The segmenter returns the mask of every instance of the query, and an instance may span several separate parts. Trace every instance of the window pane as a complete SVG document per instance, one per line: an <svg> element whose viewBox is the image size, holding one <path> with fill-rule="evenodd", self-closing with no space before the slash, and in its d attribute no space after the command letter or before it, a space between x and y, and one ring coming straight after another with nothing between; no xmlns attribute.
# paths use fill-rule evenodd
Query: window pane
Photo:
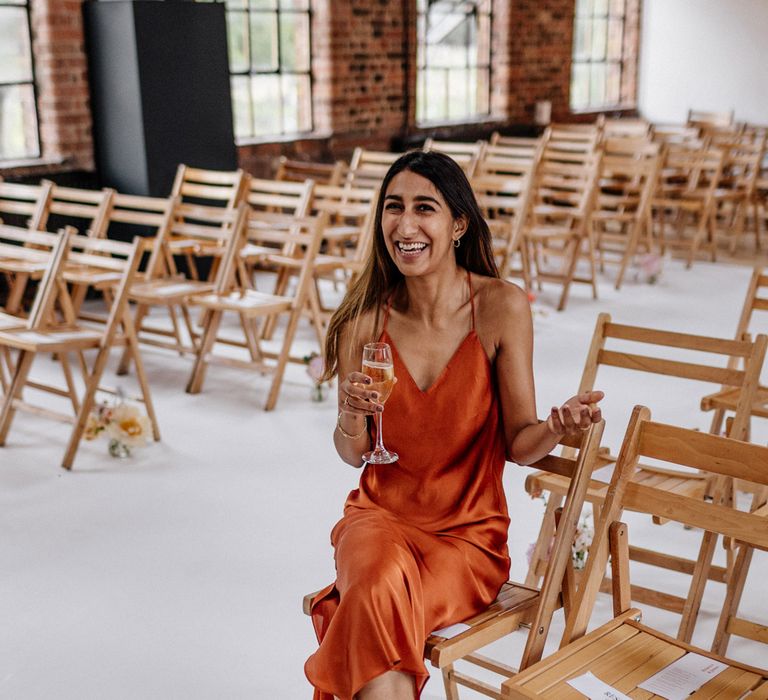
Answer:
<svg viewBox="0 0 768 700"><path fill-rule="evenodd" d="M613 16L624 16L625 12L625 0L610 0L610 11Z"/></svg>
<svg viewBox="0 0 768 700"><path fill-rule="evenodd" d="M249 70L249 27L247 14L244 12L227 12L227 31L230 72L245 72Z"/></svg>
<svg viewBox="0 0 768 700"><path fill-rule="evenodd" d="M226 0L226 6L227 10L235 9L234 10L247 8L247 0Z"/></svg>
<svg viewBox="0 0 768 700"><path fill-rule="evenodd" d="M253 9L278 9L277 0L250 0L250 7Z"/></svg>
<svg viewBox="0 0 768 700"><path fill-rule="evenodd" d="M283 75L281 79L282 85L282 100L283 120L282 129L283 133L294 133L311 129L311 111L309 77L305 75Z"/></svg>
<svg viewBox="0 0 768 700"><path fill-rule="evenodd" d="M0 87L0 159L13 159L39 156L39 150L37 136L37 119L34 100L34 94L32 86L28 84Z"/></svg>
<svg viewBox="0 0 768 700"><path fill-rule="evenodd" d="M250 17L252 70L273 71L278 70L277 43L277 14L269 12L252 12Z"/></svg>
<svg viewBox="0 0 768 700"><path fill-rule="evenodd" d="M572 71L571 91L570 96L571 107L576 110L583 109L589 105L589 64L582 64L574 63Z"/></svg>
<svg viewBox="0 0 768 700"><path fill-rule="evenodd" d="M305 11L309 10L309 0L280 0L280 9L287 10L300 10Z"/></svg>
<svg viewBox="0 0 768 700"><path fill-rule="evenodd" d="M591 54L591 27L592 23L591 19L575 19L574 53L573 58L578 61L588 60Z"/></svg>
<svg viewBox="0 0 768 700"><path fill-rule="evenodd" d="M310 67L309 44L309 19L306 13L290 13L281 13L280 20L280 48L281 70L287 71L308 72Z"/></svg>
<svg viewBox="0 0 768 700"><path fill-rule="evenodd" d="M623 28L623 21L620 19L609 19L608 48L607 56L608 60L621 60L622 56Z"/></svg>
<svg viewBox="0 0 768 700"><path fill-rule="evenodd" d="M592 0L577 0L576 5L576 17L591 17L592 13L593 4Z"/></svg>
<svg viewBox="0 0 768 700"><path fill-rule="evenodd" d="M447 71L440 69L426 69L426 120L433 121L445 120L447 117Z"/></svg>
<svg viewBox="0 0 768 700"><path fill-rule="evenodd" d="M247 76L232 76L231 81L232 98L234 118L234 128L236 137L248 137L253 135L251 107L250 78Z"/></svg>
<svg viewBox="0 0 768 700"><path fill-rule="evenodd" d="M468 69L453 69L448 74L448 89L449 93L448 108L448 119L453 120L457 120L473 112L468 110L470 97L468 87Z"/></svg>
<svg viewBox="0 0 768 700"><path fill-rule="evenodd" d="M593 60L600 61L605 59L607 39L607 21L603 19L598 19L593 21L592 26L592 52L591 56Z"/></svg>
<svg viewBox="0 0 768 700"><path fill-rule="evenodd" d="M607 15L608 11L608 0L594 0L593 11L593 16L603 16Z"/></svg>
<svg viewBox="0 0 768 700"><path fill-rule="evenodd" d="M32 69L27 22L27 14L25 8L7 7L0 7L0 82L19 82L32 80Z"/></svg>
<svg viewBox="0 0 768 700"><path fill-rule="evenodd" d="M282 110L280 80L280 75L252 75L251 80L251 96L253 111L253 135L281 134L281 114Z"/></svg>
<svg viewBox="0 0 768 700"><path fill-rule="evenodd" d="M590 87L590 93L589 104L596 107L604 105L606 101L606 64L602 63L598 63L591 66Z"/></svg>

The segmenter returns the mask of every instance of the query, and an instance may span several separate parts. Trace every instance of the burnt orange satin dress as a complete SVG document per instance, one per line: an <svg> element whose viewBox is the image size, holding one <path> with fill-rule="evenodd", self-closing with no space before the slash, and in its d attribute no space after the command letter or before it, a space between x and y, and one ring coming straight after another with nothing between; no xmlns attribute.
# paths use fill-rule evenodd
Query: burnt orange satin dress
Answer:
<svg viewBox="0 0 768 700"><path fill-rule="evenodd" d="M315 689L314 700L350 700L369 680L391 669L415 675L418 698L429 676L423 660L424 641L431 631L464 620L486 607L495 598L509 571L507 540L509 520L501 479L506 457L494 371L474 330L474 304L472 300L472 326L446 367L428 390L422 391L411 377L386 330L387 310L381 339L392 346L396 384L385 410L385 445L399 454L399 462L388 465L365 465L358 488L349 494L342 517L330 535L335 551L336 581L315 597L311 617L321 646L305 663L305 674Z"/></svg>

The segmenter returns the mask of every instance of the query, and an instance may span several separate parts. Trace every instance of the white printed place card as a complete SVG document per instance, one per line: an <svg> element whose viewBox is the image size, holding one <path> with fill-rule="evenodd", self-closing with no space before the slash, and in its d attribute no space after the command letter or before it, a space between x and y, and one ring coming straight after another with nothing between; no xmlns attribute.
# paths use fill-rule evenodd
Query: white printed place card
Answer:
<svg viewBox="0 0 768 700"><path fill-rule="evenodd" d="M683 700L727 668L725 664L693 652L689 652L657 673L638 685L638 687L670 700Z"/></svg>
<svg viewBox="0 0 768 700"><path fill-rule="evenodd" d="M447 639L452 638L472 628L468 625L463 623L458 623L433 631L432 634Z"/></svg>
<svg viewBox="0 0 768 700"><path fill-rule="evenodd" d="M599 679L590 672L585 674L568 680L566 683L591 700L632 700L628 696L612 687Z"/></svg>

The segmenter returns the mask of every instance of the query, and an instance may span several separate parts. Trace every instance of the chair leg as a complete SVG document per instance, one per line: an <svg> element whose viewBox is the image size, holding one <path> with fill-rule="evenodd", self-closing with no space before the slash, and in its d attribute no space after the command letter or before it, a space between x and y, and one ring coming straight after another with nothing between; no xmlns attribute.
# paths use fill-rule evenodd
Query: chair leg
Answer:
<svg viewBox="0 0 768 700"><path fill-rule="evenodd" d="M559 311L563 311L566 306L569 292L578 260L581 238L569 241L568 245L571 249L569 258L567 261L567 267L564 272L563 277L563 287L557 309Z"/></svg>
<svg viewBox="0 0 768 700"><path fill-rule="evenodd" d="M555 515L557 510L561 505L564 497L550 492L538 536L532 553L531 560L525 582L525 586L538 587L542 576L537 573L542 564L547 561L550 547L555 531Z"/></svg>
<svg viewBox="0 0 768 700"><path fill-rule="evenodd" d="M746 581L747 576L754 551L753 547L742 543L739 548L735 563L729 574L726 595L712 646L712 651L723 656L726 653L731 634L728 629L730 621L736 617Z"/></svg>
<svg viewBox="0 0 768 700"><path fill-rule="evenodd" d="M687 598L683 608L682 617L678 631L677 638L689 644L691 641L696 621L702 600L718 537L715 533L705 532L703 536L695 567L692 575L692 579Z"/></svg>
<svg viewBox="0 0 768 700"><path fill-rule="evenodd" d="M5 443L15 411L13 404L15 399L20 399L35 355L33 352L21 350L17 359L15 370L8 391L6 392L5 399L0 410L0 446L5 445Z"/></svg>
<svg viewBox="0 0 768 700"><path fill-rule="evenodd" d="M281 351L278 357L275 373L270 389L265 407L267 411L272 410L276 404L293 340L301 313L301 306L297 305L291 312L286 329Z"/></svg>
<svg viewBox="0 0 768 700"><path fill-rule="evenodd" d="M126 307L123 316L123 330L126 346L131 345L131 355L133 356L136 370L137 379L141 390L144 406L152 426L154 440L157 441L161 440L159 425L151 397L149 385L138 345L138 341L132 319L129 312Z"/></svg>
<svg viewBox="0 0 768 700"><path fill-rule="evenodd" d="M186 393L195 394L200 392L203 385L208 363L206 357L213 347L217 337L218 329L222 320L223 312L219 310L211 310L203 336L198 347L194 364L186 389Z"/></svg>
<svg viewBox="0 0 768 700"><path fill-rule="evenodd" d="M444 686L445 690L446 700L460 700L459 694L458 685L453 678L453 664L451 664L441 669Z"/></svg>
<svg viewBox="0 0 768 700"><path fill-rule="evenodd" d="M130 367L132 348L129 344L126 344L117 367L116 374L120 376L127 374ZM138 334L140 334L143 321L149 310L147 306L143 305L138 305L135 311L135 320L133 325L138 339ZM131 312L126 307L126 314Z"/></svg>

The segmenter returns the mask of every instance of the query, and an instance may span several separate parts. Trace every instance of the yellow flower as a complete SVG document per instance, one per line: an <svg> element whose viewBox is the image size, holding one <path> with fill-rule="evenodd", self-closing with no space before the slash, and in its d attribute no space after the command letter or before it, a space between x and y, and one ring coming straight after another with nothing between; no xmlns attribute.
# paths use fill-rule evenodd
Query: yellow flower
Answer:
<svg viewBox="0 0 768 700"><path fill-rule="evenodd" d="M89 441L97 438L100 432L104 429L104 425L97 416L90 412L84 431L84 438Z"/></svg>
<svg viewBox="0 0 768 700"><path fill-rule="evenodd" d="M110 422L107 427L107 432L109 436L130 447L144 446L146 442L146 437L149 430L149 421L147 417L141 414L135 406L121 404L114 409Z"/></svg>

